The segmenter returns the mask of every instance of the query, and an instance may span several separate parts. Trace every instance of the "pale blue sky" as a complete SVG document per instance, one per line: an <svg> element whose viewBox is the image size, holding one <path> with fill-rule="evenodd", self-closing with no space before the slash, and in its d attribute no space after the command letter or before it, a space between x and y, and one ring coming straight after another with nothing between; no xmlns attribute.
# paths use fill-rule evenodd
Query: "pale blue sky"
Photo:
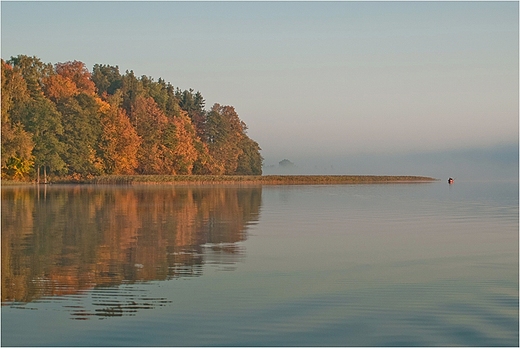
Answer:
<svg viewBox="0 0 520 348"><path fill-rule="evenodd" d="M214 102L234 106L242 120L249 126L249 135L261 145L266 166L287 158L307 168L325 167L348 173L363 171L362 154L375 162L364 170L377 174L394 172L399 169L391 164L375 166L378 156L401 156L423 154L450 152L463 153L467 150L518 146L519 38L519 2L3 2L2 7L2 59L18 54L35 55L45 62L84 61L90 70L95 63L118 65L122 73L127 69L156 79L160 77L182 89L193 88L202 92L209 108ZM427 167L406 163L422 175ZM454 169L446 168L437 175L443 175Z"/></svg>

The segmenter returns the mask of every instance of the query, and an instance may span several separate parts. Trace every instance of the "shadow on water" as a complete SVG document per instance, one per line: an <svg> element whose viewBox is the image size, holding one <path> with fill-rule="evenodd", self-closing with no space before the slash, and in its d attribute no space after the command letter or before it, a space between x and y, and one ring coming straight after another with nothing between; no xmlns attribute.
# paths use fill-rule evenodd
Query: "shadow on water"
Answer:
<svg viewBox="0 0 520 348"><path fill-rule="evenodd" d="M93 316L104 318L116 316L133 315L138 311L166 305L169 301L164 298L153 298L129 285L134 283L202 276L206 264L216 265L223 270L231 270L244 255L243 246L239 243L246 240L248 226L258 221L262 192L262 187L183 187L161 186L112 187L102 186L57 186L46 187L2 187L2 305L26 309L30 302L43 302L65 297L69 299L64 306L72 313L72 319L87 319ZM75 297L83 297L90 292L92 308L72 304Z"/></svg>

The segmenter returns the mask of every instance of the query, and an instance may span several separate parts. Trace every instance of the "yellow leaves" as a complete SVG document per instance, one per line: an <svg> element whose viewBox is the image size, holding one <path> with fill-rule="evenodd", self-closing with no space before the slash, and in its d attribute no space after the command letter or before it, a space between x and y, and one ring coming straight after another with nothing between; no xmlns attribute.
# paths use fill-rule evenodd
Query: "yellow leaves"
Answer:
<svg viewBox="0 0 520 348"><path fill-rule="evenodd" d="M7 122L2 122L1 153L2 173L2 177L10 179L24 179L30 175L34 162L35 157L31 154L34 148L34 143L30 133L26 132L20 124L15 124L13 125Z"/></svg>
<svg viewBox="0 0 520 348"><path fill-rule="evenodd" d="M95 98L94 98L99 107L99 112L105 114L109 112L111 108L111 105L107 102L96 96Z"/></svg>
<svg viewBox="0 0 520 348"><path fill-rule="evenodd" d="M174 157L177 161L174 165L177 173L182 174L191 174L192 172L194 162L197 158L198 154L194 144L195 131L191 122L186 112L182 112L179 116L173 118L173 123L175 127L175 136L177 140L177 145L174 150Z"/></svg>
<svg viewBox="0 0 520 348"><path fill-rule="evenodd" d="M17 180L22 180L26 178L31 171L34 163L33 157L25 159L13 156L8 158L5 163L2 167L2 177Z"/></svg>
<svg viewBox="0 0 520 348"><path fill-rule="evenodd" d="M101 158L97 157L96 152L89 144L88 151L89 149L89 162L93 164L94 168L96 168L99 172L103 172L104 166L104 164Z"/></svg>
<svg viewBox="0 0 520 348"><path fill-rule="evenodd" d="M137 154L139 147L141 143L141 139L133 128L125 111L115 106L111 110L109 104L109 110L103 115L101 120L103 127L103 150L108 174L134 174L138 165Z"/></svg>

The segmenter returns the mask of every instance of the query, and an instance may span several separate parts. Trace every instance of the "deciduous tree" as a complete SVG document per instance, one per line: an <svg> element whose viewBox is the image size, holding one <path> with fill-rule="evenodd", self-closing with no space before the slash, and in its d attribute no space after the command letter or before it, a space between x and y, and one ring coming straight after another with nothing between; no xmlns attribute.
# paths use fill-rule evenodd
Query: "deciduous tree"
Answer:
<svg viewBox="0 0 520 348"><path fill-rule="evenodd" d="M222 174L230 175L235 174L238 164L238 157L242 154L243 150L238 145L244 136L243 129L245 125L240 120L235 110L232 106L222 106L216 103L208 114L206 122L206 134L208 143L208 147L211 155L215 160L218 166L221 168Z"/></svg>
<svg viewBox="0 0 520 348"><path fill-rule="evenodd" d="M107 174L134 174L138 164L137 154L141 143L141 139L131 124L125 110L119 107L121 96L121 91L116 91L116 93L108 98L109 108L102 113L101 120L103 131L101 144L104 161Z"/></svg>
<svg viewBox="0 0 520 348"><path fill-rule="evenodd" d="M254 141L246 135L241 139L243 140L239 144L239 146L242 151L238 158L238 163L237 167L236 174L243 175L262 175L262 165L263 159L260 153L260 148L257 142Z"/></svg>
<svg viewBox="0 0 520 348"><path fill-rule="evenodd" d="M31 133L25 131L24 127L20 120L14 121L12 116L17 114L24 107L30 98L25 81L19 72L14 71L13 67L2 60L1 63L1 81L2 85L1 102L1 159L2 177L13 179L25 179L32 173L34 162L34 157L32 153L34 146Z"/></svg>
<svg viewBox="0 0 520 348"><path fill-rule="evenodd" d="M94 94L96 90L94 82L91 79L91 75L83 62L78 61L74 60L76 61L61 63L57 63L55 67L56 73L67 79L68 79L74 83L79 91L86 94L90 95Z"/></svg>
<svg viewBox="0 0 520 348"><path fill-rule="evenodd" d="M68 174L82 177L86 177L94 175L99 175L104 173L104 166L101 153L101 138L102 130L99 110L100 106L97 102L94 95L89 95L81 92L78 96L68 99L62 103L58 103L58 109L63 116L63 127L64 131L61 138L67 149L65 156L68 167Z"/></svg>
<svg viewBox="0 0 520 348"><path fill-rule="evenodd" d="M173 168L165 166L165 159L164 146L161 142L164 130L168 123L168 119L158 107L151 97L146 98L139 95L135 101L135 106L132 111L131 118L135 123L135 128L142 141L137 153L138 161L137 173L142 174L173 174Z"/></svg>

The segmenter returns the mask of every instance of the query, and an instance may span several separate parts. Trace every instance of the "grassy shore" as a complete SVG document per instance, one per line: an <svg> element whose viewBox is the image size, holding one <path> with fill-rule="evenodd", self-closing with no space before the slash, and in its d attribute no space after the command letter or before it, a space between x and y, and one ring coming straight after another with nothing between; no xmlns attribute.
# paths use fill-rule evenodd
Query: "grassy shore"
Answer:
<svg viewBox="0 0 520 348"><path fill-rule="evenodd" d="M210 184L251 184L274 185L307 184L357 184L380 183L406 183L429 182L438 180L430 177L418 176L385 176L363 175L274 175L252 176L194 175L128 175L126 176L103 176L77 181L55 181L55 183L105 184L199 184L203 185Z"/></svg>

